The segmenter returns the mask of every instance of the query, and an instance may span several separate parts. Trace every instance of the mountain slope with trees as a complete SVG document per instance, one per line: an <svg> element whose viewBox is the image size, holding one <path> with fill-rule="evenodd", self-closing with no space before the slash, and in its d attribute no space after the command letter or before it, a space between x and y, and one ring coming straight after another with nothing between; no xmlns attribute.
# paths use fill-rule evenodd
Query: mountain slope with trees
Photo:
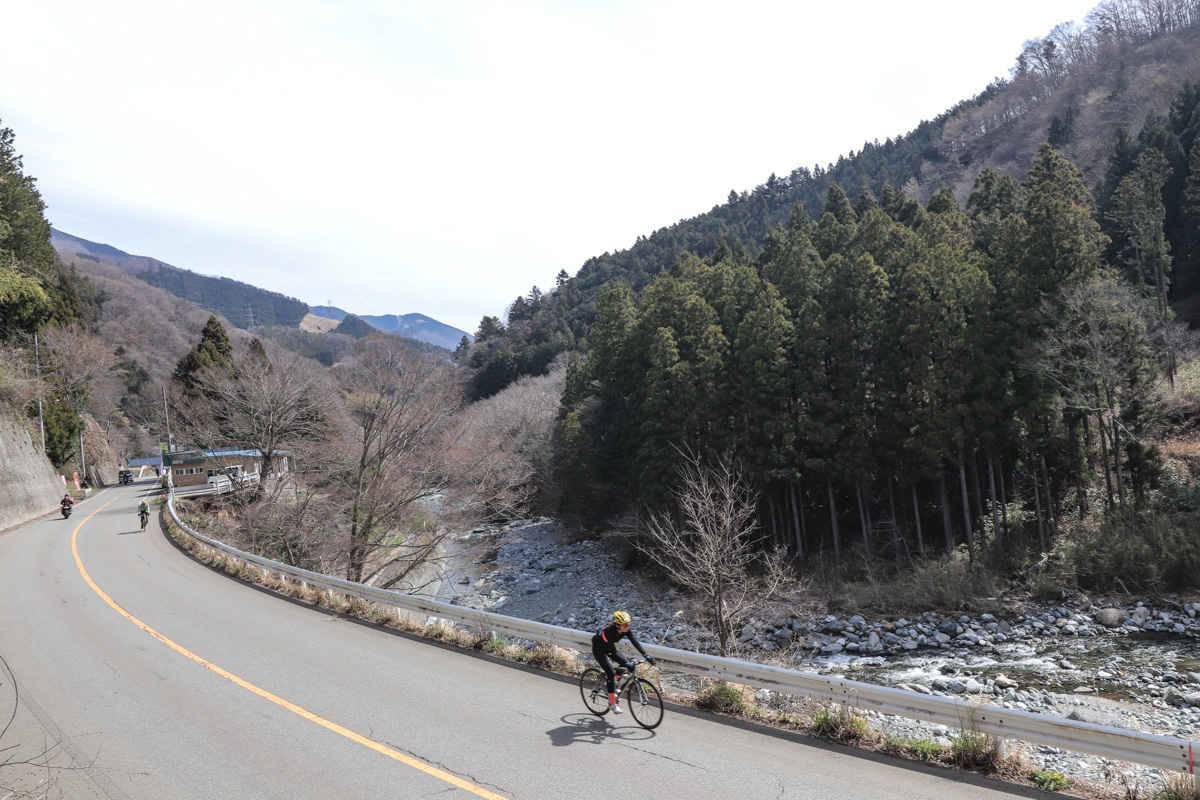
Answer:
<svg viewBox="0 0 1200 800"><path fill-rule="evenodd" d="M637 293L686 253L708 259L721 245L749 258L757 257L770 230L787 224L797 203L814 220L819 217L830 185L837 184L850 199L868 189L878 198L887 186L922 204L943 188L951 188L960 205L965 204L979 173L989 167L1022 180L1040 142L1049 141L1080 168L1089 187L1105 179L1109 153L1124 129L1129 140L1147 123L1147 113L1165 117L1183 81L1200 77L1200 6L1196 0L1105 0L1089 13L1083 26L1060 24L1046 36L1026 42L1008 78L996 80L975 97L883 143L871 142L825 166L799 167L786 176L773 175L751 191L731 191L727 202L695 217L641 236L629 249L588 259L573 278L561 270L554 289L517 298L502 317L485 317L479 326L488 342L471 352L475 396L487 396L520 375L539 374L562 352L585 350L600 291L611 282L625 282ZM1173 303L1185 302L1195 281L1180 268ZM1167 231L1177 249L1182 230L1176 226Z"/></svg>
<svg viewBox="0 0 1200 800"><path fill-rule="evenodd" d="M132 255L110 245L95 243L51 228L51 242L61 252L72 253L94 262L113 265L149 284L163 289L204 309L218 313L246 329L258 326L298 327L309 307L301 301L230 278L208 276L178 268L149 257Z"/></svg>
<svg viewBox="0 0 1200 800"><path fill-rule="evenodd" d="M1191 337L1175 317L1196 291L1200 186L1200 4L1163 0L1156 18L1137 0L1107 0L1089 14L1087 28L1063 26L1025 45L1011 76L898 141L870 146L826 169L801 170L637 243L630 250L591 259L574 279L562 273L553 293L535 290L511 303L504 320L485 316L475 342L456 353L472 366L479 397L572 351L560 426L562 484L572 487L563 510L583 520L668 509L681 494L681 466L734 458L755 489L762 543L807 560L920 562L940 554L970 563L1035 564L1072 530L1076 556L1069 569L1093 588L1122 575L1120 564L1137 563L1138 575L1123 574L1130 586L1196 586L1200 551L1191 535L1196 505L1188 463L1172 462L1162 449L1180 415L1190 420L1195 370Z"/></svg>

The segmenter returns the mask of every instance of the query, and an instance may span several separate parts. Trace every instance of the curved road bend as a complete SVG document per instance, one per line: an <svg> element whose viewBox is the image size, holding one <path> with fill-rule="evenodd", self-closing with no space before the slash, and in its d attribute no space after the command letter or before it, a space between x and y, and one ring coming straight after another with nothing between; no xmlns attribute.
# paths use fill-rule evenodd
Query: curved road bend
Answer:
<svg viewBox="0 0 1200 800"><path fill-rule="evenodd" d="M48 515L0 537L0 648L21 693L16 724L0 746L56 744L54 776L69 798L145 799L502 797L517 800L605 795L657 799L893 797L968 800L1037 795L1021 788L673 712L655 732L642 731L626 716L610 721L585 714L574 684L323 613L217 574L177 549L154 522L140 533L135 508L151 487L144 481L106 490L77 506L70 520ZM0 667L0 728L10 713L12 680Z"/></svg>

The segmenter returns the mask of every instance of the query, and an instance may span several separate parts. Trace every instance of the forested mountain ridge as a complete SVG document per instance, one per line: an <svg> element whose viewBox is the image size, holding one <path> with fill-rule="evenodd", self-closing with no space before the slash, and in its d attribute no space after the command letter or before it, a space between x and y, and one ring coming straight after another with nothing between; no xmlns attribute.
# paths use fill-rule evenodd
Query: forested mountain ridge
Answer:
<svg viewBox="0 0 1200 800"><path fill-rule="evenodd" d="M1174 312L1200 282L1200 3L1156 1L1162 17L1137 17L1150 2L1107 0L1089 14L1087 28L1062 27L1026 45L1010 78L908 135L821 168L777 178L705 214L588 262L574 279L561 272L554 292L535 290L513 302L504 321L485 316L474 344L456 353L470 362L480 397L572 351L561 410L559 472L566 514L593 521L617 514L668 513L680 503L685 464L736 463L753 490L761 536L800 559L906 562L941 555L971 563L1034 564L1072 530L1073 576L1090 589L1112 583L1196 586L1200 549L1193 534L1199 499L1181 448L1166 449L1173 425L1196 415L1194 350Z"/></svg>
<svg viewBox="0 0 1200 800"><path fill-rule="evenodd" d="M348 313L332 307L318 306L310 307L300 300L227 277L208 276L174 266L150 257L133 255L110 245L97 243L51 228L51 244L61 252L73 254L95 262L115 266L142 281L218 314L238 328L298 329L307 314L342 320ZM466 333L421 314L359 316L375 329L398 334L446 349L454 349ZM279 337L310 355L321 349L319 341L299 330L275 331ZM321 353L322 359L328 361L328 353Z"/></svg>
<svg viewBox="0 0 1200 800"><path fill-rule="evenodd" d="M56 248L117 267L150 285L159 287L200 307L220 314L237 326L246 329L261 326L297 327L308 312L307 304L290 297L229 278L202 275L149 257L133 255L106 244L98 244L51 228L51 242Z"/></svg>
<svg viewBox="0 0 1200 800"><path fill-rule="evenodd" d="M476 335L485 342L471 353L476 396L487 396L523 374L541 374L559 353L585 348L600 289L611 282L625 282L637 293L687 252L707 259L722 245L747 258L757 257L770 230L787 224L796 203L814 220L819 219L829 187L835 183L853 200L865 187L878 197L888 186L923 204L940 189L950 188L960 205L965 204L978 174L988 166L1021 179L1041 141L1049 141L1079 166L1089 186L1104 180L1109 153L1120 130L1135 138L1151 112L1165 115L1182 82L1200 75L1200 4L1195 0L1105 0L1088 15L1083 25L1062 24L1043 37L1027 41L1008 78L996 80L978 95L884 143L871 142L826 166L800 167L785 176L773 176L750 192L731 191L727 203L639 238L629 249L590 258L573 278L563 269L553 290L517 298L501 317L485 317Z"/></svg>

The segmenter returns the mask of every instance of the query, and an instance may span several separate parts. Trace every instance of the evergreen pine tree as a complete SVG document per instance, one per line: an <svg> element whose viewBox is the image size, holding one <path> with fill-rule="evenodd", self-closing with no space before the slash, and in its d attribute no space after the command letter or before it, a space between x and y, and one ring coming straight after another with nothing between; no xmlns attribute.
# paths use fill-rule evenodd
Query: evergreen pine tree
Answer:
<svg viewBox="0 0 1200 800"><path fill-rule="evenodd" d="M1176 271L1179 277L1180 288L1189 293L1200 290L1200 137L1197 138L1191 149L1181 211L1182 226L1183 234L1176 252Z"/></svg>
<svg viewBox="0 0 1200 800"><path fill-rule="evenodd" d="M196 393L199 374L204 370L217 369L232 373L233 365L233 351L232 344L224 328L215 316L210 316L202 331L199 343L178 362L172 379L182 384L191 393Z"/></svg>

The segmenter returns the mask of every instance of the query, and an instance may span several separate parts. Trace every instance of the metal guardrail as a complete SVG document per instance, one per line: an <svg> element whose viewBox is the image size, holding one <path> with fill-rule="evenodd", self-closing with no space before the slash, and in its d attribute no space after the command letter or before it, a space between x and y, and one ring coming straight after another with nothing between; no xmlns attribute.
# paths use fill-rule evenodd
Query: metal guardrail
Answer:
<svg viewBox="0 0 1200 800"><path fill-rule="evenodd" d="M1200 742L1133 731L919 693L654 645L644 645L647 652L666 666L684 672L841 705L846 709L861 709L968 730L1003 739L1008 738L1194 775L1195 758L1200 758ZM520 619L359 584L258 557L192 531L178 518L172 496L168 496L168 508L175 523L188 535L206 547L270 573L409 613L450 621L526 640L590 652L591 633Z"/></svg>

